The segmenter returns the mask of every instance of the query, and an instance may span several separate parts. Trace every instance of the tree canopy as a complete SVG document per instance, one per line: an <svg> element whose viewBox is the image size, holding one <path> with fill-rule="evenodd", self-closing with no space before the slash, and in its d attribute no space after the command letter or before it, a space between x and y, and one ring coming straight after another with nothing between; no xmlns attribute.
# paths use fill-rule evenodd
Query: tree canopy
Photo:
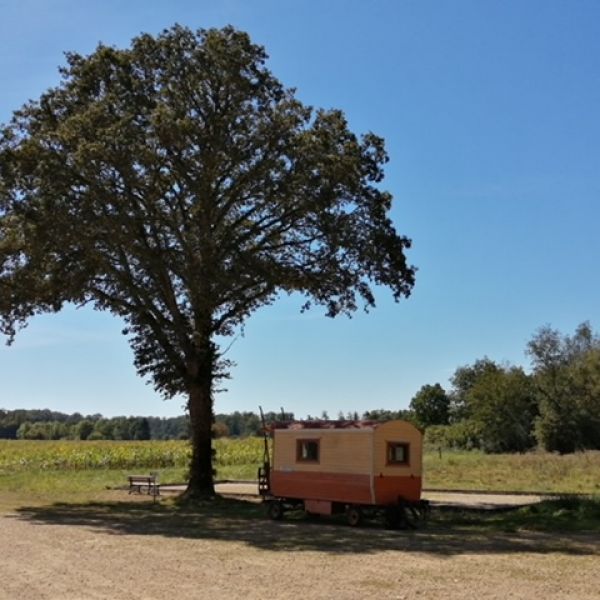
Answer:
<svg viewBox="0 0 600 600"><path fill-rule="evenodd" d="M589 448L600 449L600 337L593 332L589 323L585 322L579 325L572 336L564 335L548 326L539 329L528 344L528 352L532 359L534 370L534 380L538 398L540 415L536 425L536 435L541 444L549 450L567 452Z"/></svg>
<svg viewBox="0 0 600 600"><path fill-rule="evenodd" d="M434 425L448 425L449 415L450 400L442 386L438 383L431 385L423 385L410 402L410 408L413 414L414 419L417 425L424 428Z"/></svg>
<svg viewBox="0 0 600 600"><path fill-rule="evenodd" d="M233 334L253 311L274 301L279 293L300 293L305 309L317 303L332 317L375 305L373 284L389 287L396 301L411 294L415 273L404 257L411 240L397 234L389 215L392 197L379 187L387 157L382 139L371 133L356 137L340 110L315 110L302 104L265 66L266 50L252 43L247 34L231 28L192 31L178 25L157 36L139 35L127 50L100 45L89 57L69 52L60 84L18 110L0 132L0 329L10 339L36 313L59 311L66 301L110 311L124 320L139 374L151 378L157 390L168 398L178 393L187 394L193 445L189 490L191 494L212 492L211 440L212 398L215 380L228 371L222 360L217 338Z"/></svg>
<svg viewBox="0 0 600 600"><path fill-rule="evenodd" d="M532 371L528 374L520 367L497 363L487 357L457 368L451 380L452 387L448 393L450 401L450 425L446 426L427 423L429 441L437 444L465 448L479 448L488 452L522 452L537 446L546 450L564 453L590 449L600 449L600 339L587 321L579 325L573 335L566 335L548 326L541 327L533 336L526 347L532 362ZM437 386L424 386L411 405L417 411L416 399L422 402L421 392L435 388Z"/></svg>

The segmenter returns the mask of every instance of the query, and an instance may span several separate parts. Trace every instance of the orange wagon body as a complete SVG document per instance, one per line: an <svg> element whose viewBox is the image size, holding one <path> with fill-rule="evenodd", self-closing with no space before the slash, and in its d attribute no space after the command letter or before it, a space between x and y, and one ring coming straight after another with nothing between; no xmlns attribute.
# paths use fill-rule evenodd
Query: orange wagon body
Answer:
<svg viewBox="0 0 600 600"><path fill-rule="evenodd" d="M354 422L293 423L273 429L273 461L270 473L270 492L274 497L303 500L318 513L324 510L319 502L369 506L388 506L402 501L417 502L421 499L422 475L422 433L410 423L403 421L390 421L384 423Z"/></svg>

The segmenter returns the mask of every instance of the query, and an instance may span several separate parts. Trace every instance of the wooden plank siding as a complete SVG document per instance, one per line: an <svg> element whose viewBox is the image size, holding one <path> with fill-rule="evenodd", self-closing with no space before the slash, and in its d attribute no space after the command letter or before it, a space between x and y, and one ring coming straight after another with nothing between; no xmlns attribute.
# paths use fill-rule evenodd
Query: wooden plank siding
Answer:
<svg viewBox="0 0 600 600"><path fill-rule="evenodd" d="M411 424L403 421L393 421L352 429L318 428L274 429L273 464L271 475L271 492L276 496L309 500L362 504L385 505L396 503L400 498L413 501L420 500L422 476L422 433ZM319 441L319 461L298 460L297 443L301 440ZM408 446L408 464L388 464L388 443Z"/></svg>
<svg viewBox="0 0 600 600"><path fill-rule="evenodd" d="M275 471L300 472L327 472L357 474L372 474L372 439L373 429L365 429L352 430L314 429L288 430L274 430L274 452L273 463ZM319 440L319 461L315 463L297 461L296 450L298 440Z"/></svg>

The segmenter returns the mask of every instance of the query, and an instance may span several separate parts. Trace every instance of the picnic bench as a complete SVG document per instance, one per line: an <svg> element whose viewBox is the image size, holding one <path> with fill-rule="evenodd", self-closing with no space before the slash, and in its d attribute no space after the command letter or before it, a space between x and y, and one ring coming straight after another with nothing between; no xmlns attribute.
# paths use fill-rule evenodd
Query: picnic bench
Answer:
<svg viewBox="0 0 600 600"><path fill-rule="evenodd" d="M132 475L128 476L129 484L129 494L134 493L143 493L144 491L149 495L155 496L160 495L160 486L154 473L149 475Z"/></svg>

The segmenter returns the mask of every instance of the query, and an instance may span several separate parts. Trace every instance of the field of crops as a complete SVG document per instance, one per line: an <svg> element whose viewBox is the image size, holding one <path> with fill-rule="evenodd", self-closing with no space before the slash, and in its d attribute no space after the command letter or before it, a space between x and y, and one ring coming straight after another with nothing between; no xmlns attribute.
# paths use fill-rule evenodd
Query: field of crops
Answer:
<svg viewBox="0 0 600 600"><path fill-rule="evenodd" d="M436 452L427 452L424 457L424 486L429 489L468 489L472 490L600 493L600 451L590 451L563 456L547 453L534 453L506 455L486 455L479 452L444 452L441 456ZM0 477L41 471L78 473L108 471L156 470L167 471L179 482L185 477L185 470L189 461L190 445L184 441L121 442L117 441L18 441L0 440ZM215 439L217 479L254 479L262 461L263 441L259 438Z"/></svg>
<svg viewBox="0 0 600 600"><path fill-rule="evenodd" d="M26 441L0 440L0 473L41 469L46 470L133 469L156 469L176 467L185 468L189 462L190 446L186 441L144 441L140 442L100 441ZM247 438L242 440L220 439L215 441L217 467L252 465L252 474L262 459L263 441L257 438Z"/></svg>

